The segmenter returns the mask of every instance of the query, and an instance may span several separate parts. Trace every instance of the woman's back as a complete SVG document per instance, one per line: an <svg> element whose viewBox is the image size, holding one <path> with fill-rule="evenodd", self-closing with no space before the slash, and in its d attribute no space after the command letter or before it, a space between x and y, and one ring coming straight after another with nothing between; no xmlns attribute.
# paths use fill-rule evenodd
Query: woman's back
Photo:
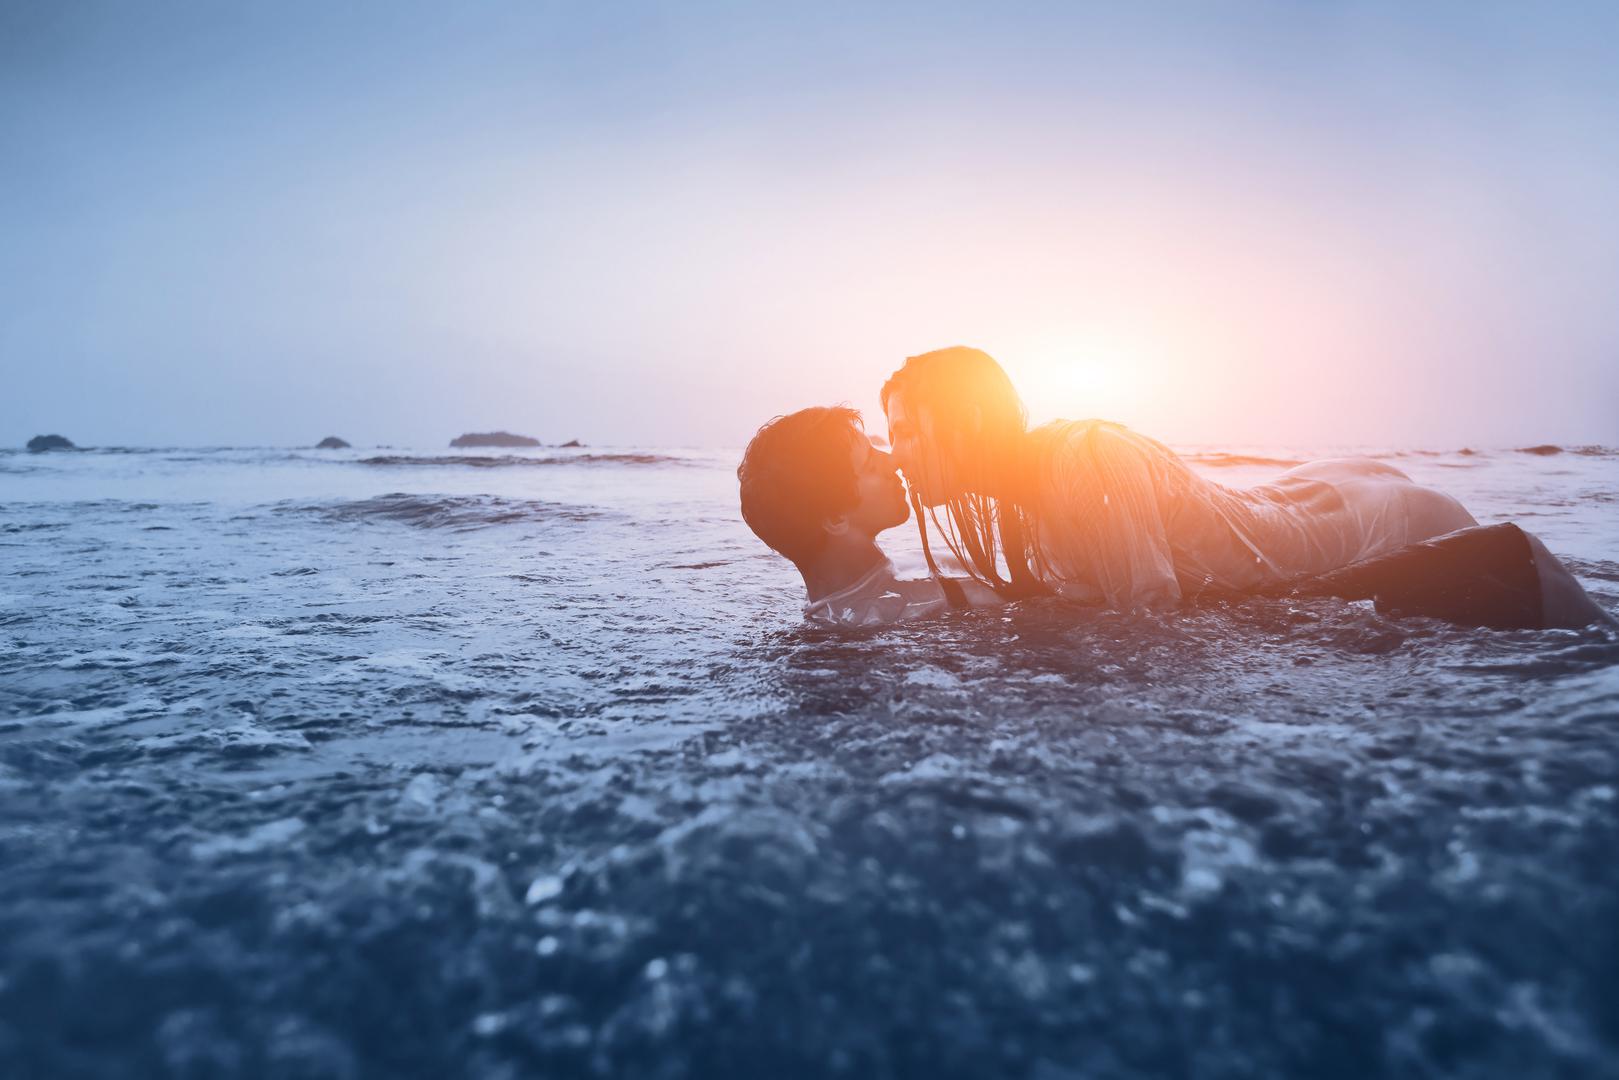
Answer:
<svg viewBox="0 0 1619 1080"><path fill-rule="evenodd" d="M1206 589L1241 590L1342 566L1476 523L1454 499L1416 484L1401 471L1369 459L1339 459L1303 464L1268 483L1247 489L1232 489L1200 477L1165 446L1115 423L1088 420L1052 422L1029 433L1031 489L1025 502L1035 525L1036 562L1041 574L1065 595L1103 601L1122 609L1169 606Z"/></svg>

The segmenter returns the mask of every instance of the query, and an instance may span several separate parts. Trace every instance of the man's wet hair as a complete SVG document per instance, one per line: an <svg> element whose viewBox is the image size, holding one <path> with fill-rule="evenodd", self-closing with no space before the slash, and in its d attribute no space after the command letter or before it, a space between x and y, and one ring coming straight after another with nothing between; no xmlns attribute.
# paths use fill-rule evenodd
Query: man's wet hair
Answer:
<svg viewBox="0 0 1619 1080"><path fill-rule="evenodd" d="M845 406L810 407L771 420L761 427L747 446L738 470L742 516L754 533L767 545L800 566L818 554L828 540L822 522L853 507L859 502L858 479L850 460L853 440L864 435L860 412Z"/></svg>

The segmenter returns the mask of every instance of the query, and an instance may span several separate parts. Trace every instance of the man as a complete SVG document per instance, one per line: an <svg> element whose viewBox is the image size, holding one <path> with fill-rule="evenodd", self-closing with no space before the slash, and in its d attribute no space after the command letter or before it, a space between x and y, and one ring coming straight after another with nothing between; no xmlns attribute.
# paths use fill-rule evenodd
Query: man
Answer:
<svg viewBox="0 0 1619 1080"><path fill-rule="evenodd" d="M904 523L910 514L905 492L891 457L873 445L866 435L858 412L844 406L808 408L770 421L752 438L738 469L742 515L759 539L794 563L803 579L808 599L804 614L812 621L841 626L869 626L922 617L952 608L1001 603L993 591L975 582L938 577L901 581L875 540L882 531Z"/></svg>

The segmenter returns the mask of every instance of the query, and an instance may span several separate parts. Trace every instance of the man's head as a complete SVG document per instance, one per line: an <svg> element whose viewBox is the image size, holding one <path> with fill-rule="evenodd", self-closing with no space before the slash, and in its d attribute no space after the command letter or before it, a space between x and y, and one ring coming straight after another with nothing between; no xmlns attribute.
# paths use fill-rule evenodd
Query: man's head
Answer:
<svg viewBox="0 0 1619 1080"><path fill-rule="evenodd" d="M844 406L808 408L770 421L760 428L747 448L738 469L742 514L749 527L768 545L803 569L837 536L871 540L883 530L903 523L910 514L904 491L890 456L872 445L864 432L859 413Z"/></svg>

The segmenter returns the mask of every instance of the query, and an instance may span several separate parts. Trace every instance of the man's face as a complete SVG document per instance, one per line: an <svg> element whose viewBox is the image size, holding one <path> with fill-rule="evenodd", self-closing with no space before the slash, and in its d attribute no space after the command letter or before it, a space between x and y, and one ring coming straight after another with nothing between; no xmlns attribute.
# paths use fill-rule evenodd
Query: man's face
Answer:
<svg viewBox="0 0 1619 1080"><path fill-rule="evenodd" d="M904 487L890 455L875 447L863 432L856 432L851 447L851 462L858 480L858 502L846 515L850 528L873 537L882 531L905 522L910 514Z"/></svg>

